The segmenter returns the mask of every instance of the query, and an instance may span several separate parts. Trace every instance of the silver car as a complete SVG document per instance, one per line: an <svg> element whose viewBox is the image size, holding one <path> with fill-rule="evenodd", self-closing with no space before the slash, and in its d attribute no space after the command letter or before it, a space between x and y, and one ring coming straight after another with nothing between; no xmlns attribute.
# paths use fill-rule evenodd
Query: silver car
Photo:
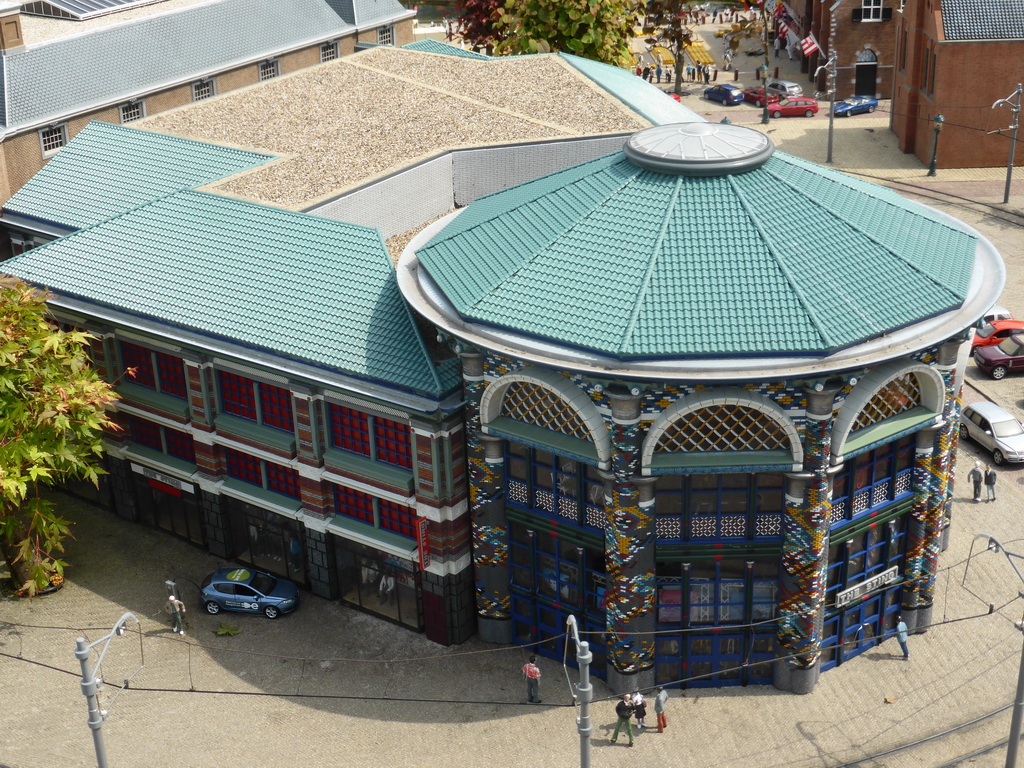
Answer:
<svg viewBox="0 0 1024 768"><path fill-rule="evenodd" d="M793 81L775 79L771 79L767 81L766 90L778 94L783 98L803 96L803 89L799 84Z"/></svg>
<svg viewBox="0 0 1024 768"><path fill-rule="evenodd" d="M1019 421L996 404L989 402L981 402L963 407L960 417L960 439L973 439L991 452L993 461L997 466L1008 462L1024 462L1024 428Z"/></svg>

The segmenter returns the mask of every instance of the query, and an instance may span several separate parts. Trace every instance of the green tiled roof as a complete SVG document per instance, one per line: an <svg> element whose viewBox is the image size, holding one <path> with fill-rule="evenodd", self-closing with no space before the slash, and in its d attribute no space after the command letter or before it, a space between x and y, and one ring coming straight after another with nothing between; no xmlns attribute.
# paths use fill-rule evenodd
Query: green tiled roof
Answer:
<svg viewBox="0 0 1024 768"><path fill-rule="evenodd" d="M468 50L440 41L429 38L427 38L402 46L404 48L423 52L447 55L464 58L468 58L482 60L490 60L492 57L474 51Z"/></svg>
<svg viewBox="0 0 1024 768"><path fill-rule="evenodd" d="M72 230L84 228L173 192L193 188L268 162L272 155L237 149L96 121L92 121L4 205L4 212L27 216Z"/></svg>
<svg viewBox="0 0 1024 768"><path fill-rule="evenodd" d="M740 174L703 177L668 175L642 169L618 153L479 199L417 252L420 261L463 319L625 359L648 359L774 355L824 355L962 305L975 259L975 237L944 223L923 208L883 188L778 152L761 168Z"/></svg>
<svg viewBox="0 0 1024 768"><path fill-rule="evenodd" d="M379 230L199 192L187 191L176 193L47 244L3 263L2 270L61 295L78 298L367 379L437 396L450 388L450 373L440 380L394 279L394 270Z"/></svg>
<svg viewBox="0 0 1024 768"><path fill-rule="evenodd" d="M569 54L559 53L558 55L577 70L624 103L628 107L644 117L655 125L700 121L705 119L670 97L654 85L645 81L629 70Z"/></svg>

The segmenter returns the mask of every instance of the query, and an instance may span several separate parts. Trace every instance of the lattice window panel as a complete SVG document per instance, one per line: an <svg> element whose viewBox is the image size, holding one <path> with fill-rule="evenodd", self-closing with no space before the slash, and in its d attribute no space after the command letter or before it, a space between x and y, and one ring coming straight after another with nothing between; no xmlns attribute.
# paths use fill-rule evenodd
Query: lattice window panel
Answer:
<svg viewBox="0 0 1024 768"><path fill-rule="evenodd" d="M576 413L561 397L544 387L528 382L515 382L509 386L502 403L501 414L515 420L584 440L590 441L589 430Z"/></svg>
<svg viewBox="0 0 1024 768"><path fill-rule="evenodd" d="M789 440L782 425L759 410L746 406L731 404L723 404L700 409L686 414L672 424L660 438L656 451L669 452L692 452L746 450L789 450Z"/></svg>
<svg viewBox="0 0 1024 768"><path fill-rule="evenodd" d="M872 506L877 506L888 500L888 493L890 484L889 481L884 481L877 484L873 489L872 502Z"/></svg>
<svg viewBox="0 0 1024 768"><path fill-rule="evenodd" d="M682 524L680 518L676 517L658 517L656 520L656 537L664 539L678 539L682 538Z"/></svg>
<svg viewBox="0 0 1024 768"><path fill-rule="evenodd" d="M600 529L606 528L607 524L607 520L604 508L588 506L586 509L586 521L587 525Z"/></svg>
<svg viewBox="0 0 1024 768"><path fill-rule="evenodd" d="M912 480L912 472L906 472L897 476L895 483L895 494L898 496L911 490Z"/></svg>
<svg viewBox="0 0 1024 768"><path fill-rule="evenodd" d="M524 483L518 481L508 480L508 493L509 499L515 502L526 505L528 501L528 486Z"/></svg>
<svg viewBox="0 0 1024 768"><path fill-rule="evenodd" d="M856 515L870 508L871 493L870 489L865 489L856 493L853 499L852 508L853 515Z"/></svg>
<svg viewBox="0 0 1024 768"><path fill-rule="evenodd" d="M716 536L717 522L717 517L713 516L696 516L691 519L691 538L711 538Z"/></svg>
<svg viewBox="0 0 1024 768"><path fill-rule="evenodd" d="M722 536L726 538L743 537L746 535L746 517L742 515L722 515L721 522Z"/></svg>
<svg viewBox="0 0 1024 768"><path fill-rule="evenodd" d="M535 497L535 506L546 511L551 512L555 512L555 505L554 494L549 491L541 490L536 490L534 495Z"/></svg>
<svg viewBox="0 0 1024 768"><path fill-rule="evenodd" d="M846 516L846 501L842 500L833 504L831 508L829 520L830 525L835 524L844 520Z"/></svg>
<svg viewBox="0 0 1024 768"><path fill-rule="evenodd" d="M558 514L563 517L573 520L576 520L578 513L578 506L576 501L573 498L559 497L558 502Z"/></svg>
<svg viewBox="0 0 1024 768"><path fill-rule="evenodd" d="M764 515L758 515L755 520L755 535L758 537L776 537L781 535L781 530L782 516L779 514L768 514Z"/></svg>
<svg viewBox="0 0 1024 768"><path fill-rule="evenodd" d="M905 373L892 380L874 395L858 416L853 427L853 431L872 425L921 405L921 396L920 387L915 376L909 373Z"/></svg>

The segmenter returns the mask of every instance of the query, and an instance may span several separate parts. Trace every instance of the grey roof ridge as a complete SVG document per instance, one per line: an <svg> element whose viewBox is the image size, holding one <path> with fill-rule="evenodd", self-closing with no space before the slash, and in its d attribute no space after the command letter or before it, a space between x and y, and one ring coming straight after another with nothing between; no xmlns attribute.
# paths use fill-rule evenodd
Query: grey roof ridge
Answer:
<svg viewBox="0 0 1024 768"><path fill-rule="evenodd" d="M666 205L660 230L648 261L647 269L639 291L638 290L630 317L620 341L618 352L620 356L624 353L628 342L634 334L638 317L642 308L646 303L646 299L655 267L663 253L663 245L670 218L669 214L674 208L679 196L684 177L680 175L675 178L671 197Z"/></svg>
<svg viewBox="0 0 1024 768"><path fill-rule="evenodd" d="M843 222L893 257L903 262L907 267L923 276L927 280L943 291L950 295L955 300L959 299L948 286L941 282L932 275L918 266L904 259L897 253L883 244L874 234L852 221L840 210L823 204L819 201L813 201L824 210ZM910 208L900 208L913 216L927 218L928 221L953 232L961 232L945 222L938 221L931 217ZM765 169L771 176L791 189L795 193L809 199L802 189L796 186L792 182L769 169ZM871 196L880 203L889 207L897 207L893 201L877 195ZM785 156L779 159L785 162Z"/></svg>
<svg viewBox="0 0 1024 768"><path fill-rule="evenodd" d="M758 208L746 196L736 183L735 177L731 175L726 177L736 198L740 203L753 226L758 232L764 246L786 278L822 342L830 347L835 347L840 344L829 337L812 308L815 304L802 288L800 280L790 272L780 255L772 245L762 224L754 212Z"/></svg>

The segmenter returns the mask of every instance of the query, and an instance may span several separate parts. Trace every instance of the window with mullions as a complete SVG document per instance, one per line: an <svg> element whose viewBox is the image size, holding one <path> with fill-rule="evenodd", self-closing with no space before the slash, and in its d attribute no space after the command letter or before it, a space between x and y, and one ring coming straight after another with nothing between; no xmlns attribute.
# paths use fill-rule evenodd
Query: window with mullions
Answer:
<svg viewBox="0 0 1024 768"><path fill-rule="evenodd" d="M506 440L505 451L508 501L530 509L543 512L584 525L603 529L605 525L604 496L604 483L597 468L572 459Z"/></svg>
<svg viewBox="0 0 1024 768"><path fill-rule="evenodd" d="M290 433L294 428L291 394L287 389L256 381L230 372L220 371L219 375L222 412Z"/></svg>
<svg viewBox="0 0 1024 768"><path fill-rule="evenodd" d="M375 497L357 490L334 484L334 500L336 513L380 529L388 531L412 539L416 538L417 516L413 508Z"/></svg>
<svg viewBox="0 0 1024 768"><path fill-rule="evenodd" d="M264 61L259 63L258 68L258 78L260 82L266 81L277 77L279 73L279 61L275 59Z"/></svg>
<svg viewBox="0 0 1024 768"><path fill-rule="evenodd" d="M910 435L850 459L834 477L830 523L836 525L876 510L895 500L908 496L912 491L912 479L916 436Z"/></svg>
<svg viewBox="0 0 1024 768"><path fill-rule="evenodd" d="M862 0L862 21L869 21L882 20L883 14L882 12L883 0Z"/></svg>
<svg viewBox="0 0 1024 768"><path fill-rule="evenodd" d="M830 546L826 580L826 604L830 607L834 606L836 594L896 566L899 573L903 573L906 545L905 516L901 516L884 525L875 525L851 538L844 541L833 541Z"/></svg>
<svg viewBox="0 0 1024 768"><path fill-rule="evenodd" d="M324 63L338 59L339 50L338 41L329 41L321 44L320 47L320 62Z"/></svg>
<svg viewBox="0 0 1024 768"><path fill-rule="evenodd" d="M193 101L199 101L211 98L214 94L215 90L214 81L209 78L197 81L192 84L192 95Z"/></svg>
<svg viewBox="0 0 1024 768"><path fill-rule="evenodd" d="M166 427L136 416L129 416L129 430L132 440L140 445L166 454L190 463L195 464L194 440L190 434Z"/></svg>
<svg viewBox="0 0 1024 768"><path fill-rule="evenodd" d="M656 487L656 536L664 540L706 541L723 539L758 540L778 539L781 535L781 524L784 507L784 479L782 473L733 473L729 474L663 475L658 477Z"/></svg>
<svg viewBox="0 0 1024 768"><path fill-rule="evenodd" d="M713 625L770 623L778 614L779 565L777 559L755 558L749 560L735 558L718 561L696 561L688 566L677 563L659 563L657 571L656 621L660 627L670 627L708 624Z"/></svg>
<svg viewBox="0 0 1024 768"><path fill-rule="evenodd" d="M407 469L412 467L411 431L408 425L381 417L372 415L334 403L328 403L328 416L331 445L336 448L368 457L374 460Z"/></svg>
<svg viewBox="0 0 1024 768"><path fill-rule="evenodd" d="M263 460L236 450L224 447L224 452L227 474L231 477L293 499L300 499L298 475L295 469Z"/></svg>
<svg viewBox="0 0 1024 768"><path fill-rule="evenodd" d="M377 45L394 45L394 25L390 25L383 27L377 29Z"/></svg>
<svg viewBox="0 0 1024 768"><path fill-rule="evenodd" d="M131 369L127 377L130 382L174 397L183 398L187 397L187 388L183 360L170 354L149 349L133 343L121 341L122 362L126 368Z"/></svg>
<svg viewBox="0 0 1024 768"><path fill-rule="evenodd" d="M516 592L535 594L568 608L578 610L582 608L588 615L599 616L604 614L606 583L603 552L590 550L544 531L534 530L521 522L511 522L509 531L510 582Z"/></svg>

